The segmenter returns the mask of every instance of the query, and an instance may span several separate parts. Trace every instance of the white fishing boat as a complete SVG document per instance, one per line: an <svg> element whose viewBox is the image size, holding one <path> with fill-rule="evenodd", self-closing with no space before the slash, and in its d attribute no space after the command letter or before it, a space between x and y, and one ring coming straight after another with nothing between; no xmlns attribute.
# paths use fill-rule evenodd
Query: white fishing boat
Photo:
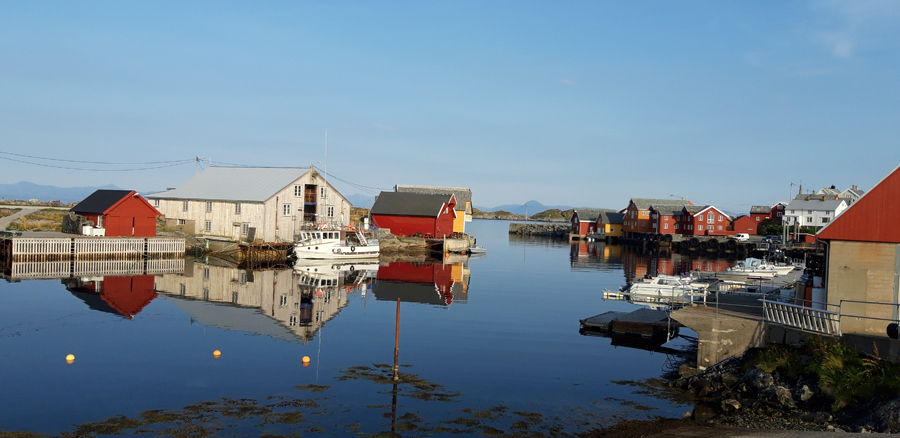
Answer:
<svg viewBox="0 0 900 438"><path fill-rule="evenodd" d="M629 297L631 301L674 303L686 303L701 300L708 295L707 285L692 285L690 277L682 278L682 277L666 275L660 275L655 277L642 279L621 291Z"/></svg>
<svg viewBox="0 0 900 438"><path fill-rule="evenodd" d="M294 254L298 260L313 259L341 260L346 259L377 258L380 252L378 239L367 237L363 232L356 230L304 230L299 233L298 239L294 246Z"/></svg>
<svg viewBox="0 0 900 438"><path fill-rule="evenodd" d="M379 267L377 259L366 260L344 261L337 262L328 260L298 260L294 265L294 271L298 273L298 282L300 286L306 286L314 288L337 286L348 286L362 284L376 277Z"/></svg>
<svg viewBox="0 0 900 438"><path fill-rule="evenodd" d="M738 262L732 267L726 269L725 273L743 275L757 277L771 278L777 275L785 275L795 268L789 265L777 265L755 258L746 258L743 262Z"/></svg>

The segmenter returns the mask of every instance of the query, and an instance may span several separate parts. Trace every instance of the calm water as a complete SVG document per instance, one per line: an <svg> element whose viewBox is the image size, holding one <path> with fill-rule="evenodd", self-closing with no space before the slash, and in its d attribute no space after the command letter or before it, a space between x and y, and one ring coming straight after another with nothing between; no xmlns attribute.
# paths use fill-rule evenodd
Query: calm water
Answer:
<svg viewBox="0 0 900 438"><path fill-rule="evenodd" d="M711 261L642 257L616 246L519 238L507 235L507 221L473 221L467 229L489 253L483 258L434 264L411 261L380 266L376 274L363 265L332 274L330 265L308 266L311 276L289 270L245 271L224 266L188 263L166 274L0 282L0 429L56 433L119 416L143 420L143 429L161 431L168 427L151 421L146 411L160 410L224 435L257 435L263 433L366 434L395 429L409 436L530 427L546 431L559 426L569 433L613 422L613 416L640 418L656 416L680 417L689 407L661 399L620 381L658 377L673 364L673 356L611 345L610 339L579 334L579 319L612 310L635 310L634 304L602 300L602 289L616 289L632 277L654 272L677 273ZM384 378L391 371L380 364L393 364L396 298L400 298L400 360L404 378L396 389ZM190 417L198 408L182 408L206 402L211 412ZM682 348L690 342L678 339L665 347ZM75 362L67 365L65 355L75 354ZM301 364L304 356L312 358L308 366ZM341 278L339 287L327 283Z"/></svg>

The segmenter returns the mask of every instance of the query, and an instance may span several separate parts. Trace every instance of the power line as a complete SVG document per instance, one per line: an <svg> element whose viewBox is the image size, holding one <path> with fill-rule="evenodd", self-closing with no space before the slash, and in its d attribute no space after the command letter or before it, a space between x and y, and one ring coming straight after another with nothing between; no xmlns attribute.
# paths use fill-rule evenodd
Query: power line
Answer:
<svg viewBox="0 0 900 438"><path fill-rule="evenodd" d="M157 169L171 167L192 163L195 160L184 160L170 164L139 168L117 169L80 168L76 167L59 166L40 163L37 163L0 156L0 159L44 167L70 170L104 172L121 172Z"/></svg>
<svg viewBox="0 0 900 438"><path fill-rule="evenodd" d="M150 165L161 164L182 163L186 161L184 160L157 161L153 162L137 162L133 163L121 162L110 162L90 161L86 161L63 159L43 157L33 156L8 152L0 151L0 154L43 160L65 162L73 163L92 164L115 165ZM27 164L33 164L32 162Z"/></svg>

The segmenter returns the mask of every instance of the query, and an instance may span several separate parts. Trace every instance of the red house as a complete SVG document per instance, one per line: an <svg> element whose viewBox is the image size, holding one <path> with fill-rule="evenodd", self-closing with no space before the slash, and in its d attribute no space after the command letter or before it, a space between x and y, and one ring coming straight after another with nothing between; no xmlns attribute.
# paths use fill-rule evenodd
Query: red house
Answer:
<svg viewBox="0 0 900 438"><path fill-rule="evenodd" d="M403 192L381 192L371 209L372 223L377 227L389 229L392 234L403 236L418 234L427 237L442 238L453 234L453 223L456 216L455 206L456 202L455 196L445 194L431 195Z"/></svg>
<svg viewBox="0 0 900 438"><path fill-rule="evenodd" d="M571 220L571 233L578 235L587 235L597 233L596 216L592 218L587 217L583 218L580 217L578 211L574 211Z"/></svg>
<svg viewBox="0 0 900 438"><path fill-rule="evenodd" d="M733 221L733 230L734 234L740 233L744 233L752 235L755 235L757 232L758 223L751 217L746 215L742 215Z"/></svg>
<svg viewBox="0 0 900 438"><path fill-rule="evenodd" d="M765 206L752 206L750 210L750 218L754 221L758 223L763 221L772 217L772 213L773 207Z"/></svg>
<svg viewBox="0 0 900 438"><path fill-rule="evenodd" d="M393 262L385 266L378 267L377 280L374 286L374 292L377 300L397 301L398 297L401 301L436 305L452 305L454 298L454 292L458 295L462 292L453 279L452 265L423 263Z"/></svg>
<svg viewBox="0 0 900 438"><path fill-rule="evenodd" d="M105 228L105 236L152 237L156 236L156 220L160 213L140 195L136 191L120 190L97 190L74 207L70 211L83 216L94 222L98 228Z"/></svg>
<svg viewBox="0 0 900 438"><path fill-rule="evenodd" d="M735 234L731 226L731 218L725 213L713 206L684 206L682 215L678 216L678 227L680 234L696 236L705 235L703 236L731 235Z"/></svg>
<svg viewBox="0 0 900 438"><path fill-rule="evenodd" d="M68 290L86 303L93 309L109 313L120 315L130 320L153 300L157 297L154 286L154 275L140 275L140 276L120 277L108 276L99 281L83 282L79 280L67 285Z"/></svg>

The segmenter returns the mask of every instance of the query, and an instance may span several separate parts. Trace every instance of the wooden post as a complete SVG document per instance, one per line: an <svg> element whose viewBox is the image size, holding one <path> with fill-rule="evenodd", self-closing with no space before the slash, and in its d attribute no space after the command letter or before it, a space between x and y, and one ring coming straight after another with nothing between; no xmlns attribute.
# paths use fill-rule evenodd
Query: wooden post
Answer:
<svg viewBox="0 0 900 438"><path fill-rule="evenodd" d="M394 364L393 369L393 380L395 381L399 380L399 332L400 320L399 316L400 306L400 299L398 296L397 301L396 313L395 334Z"/></svg>

